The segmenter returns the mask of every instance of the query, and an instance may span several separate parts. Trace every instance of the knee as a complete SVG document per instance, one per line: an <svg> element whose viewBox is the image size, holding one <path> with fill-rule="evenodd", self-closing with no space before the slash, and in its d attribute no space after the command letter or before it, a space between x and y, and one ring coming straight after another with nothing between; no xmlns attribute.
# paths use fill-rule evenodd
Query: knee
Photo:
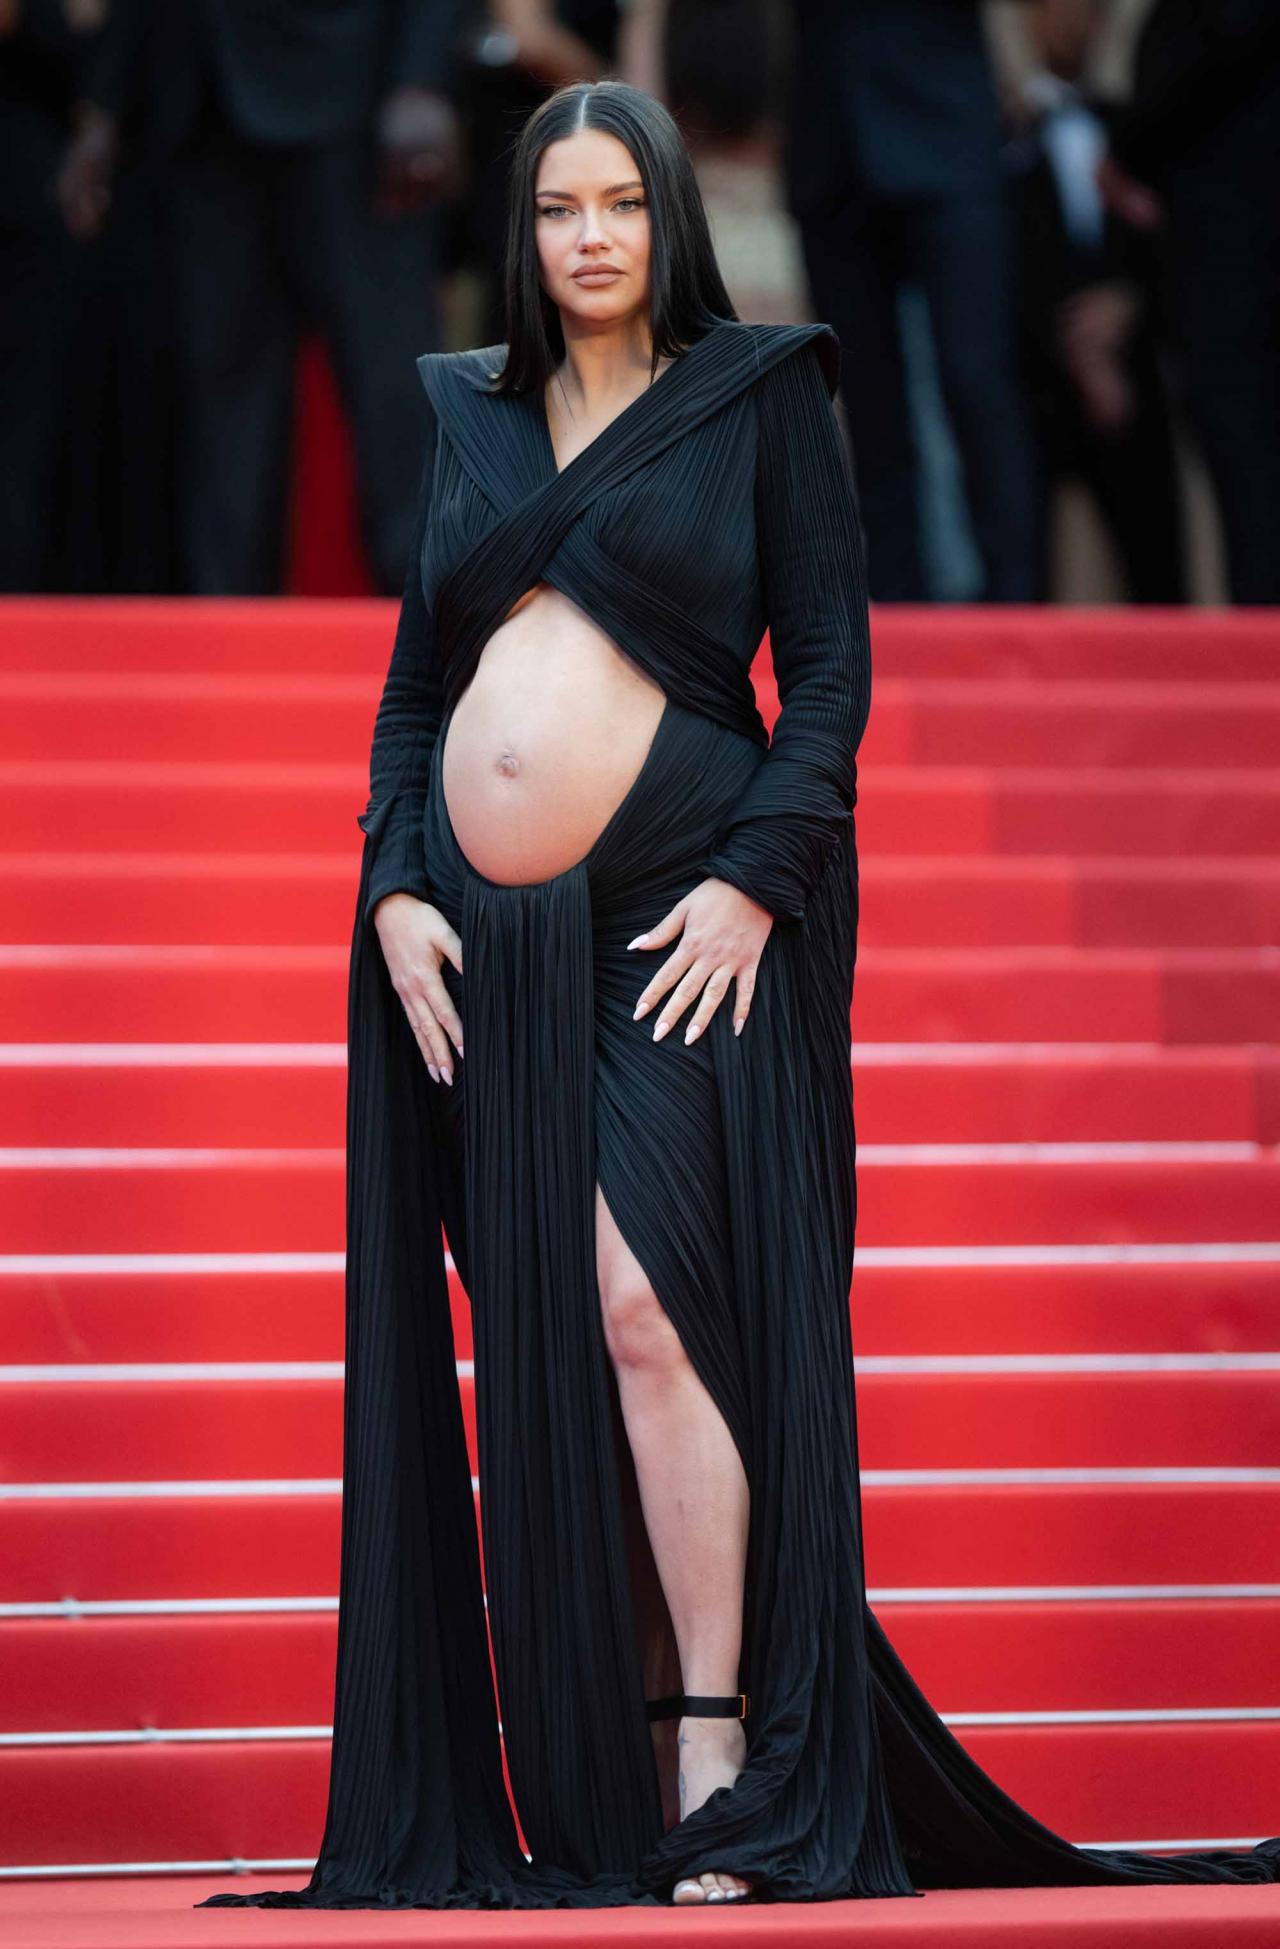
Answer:
<svg viewBox="0 0 1280 1949"><path fill-rule="evenodd" d="M606 1346L615 1369L646 1370L655 1374L672 1372L685 1358L679 1337L641 1268L633 1260L601 1265L599 1282Z"/></svg>

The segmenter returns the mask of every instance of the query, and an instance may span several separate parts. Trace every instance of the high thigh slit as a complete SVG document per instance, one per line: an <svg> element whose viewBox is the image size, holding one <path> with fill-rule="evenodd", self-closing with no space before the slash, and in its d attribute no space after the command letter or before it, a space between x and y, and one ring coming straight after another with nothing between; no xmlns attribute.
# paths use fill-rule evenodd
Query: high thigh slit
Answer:
<svg viewBox="0 0 1280 1949"><path fill-rule="evenodd" d="M501 346L420 361L433 409L418 542L375 733L348 985L347 1280L340 1602L328 1808L317 1863L305 1888L213 1894L206 1905L453 1908L666 1904L676 1880L714 1869L751 1880L757 1901L920 1895L926 1888L1280 1879L1280 1840L1170 1855L1071 1844L1002 1791L950 1731L901 1662L866 1600L850 1299L857 1203L850 1027L859 915L854 756L869 701L869 645L860 535L834 399L838 352L829 327L715 324L571 463L555 471L538 396L492 392ZM647 1698L678 1689L642 1534L599 1302L593 1215L596 1183L738 1447L750 1490L740 1680L751 1701L743 1772L665 1831ZM637 774L582 859L546 880L509 886L478 875L458 850L440 784L442 730L496 624L537 578L567 592L665 692L662 716ZM708 876L735 884L774 915L742 1036L725 998L691 1046L631 1018L655 960L626 946ZM382 955L372 913L383 894L401 888L435 904L461 936L463 971L441 964L465 1034L452 1089L432 1082ZM442 1228L472 1311L480 1532L458 1381ZM770 738L757 709L748 670L767 618L782 709Z"/></svg>

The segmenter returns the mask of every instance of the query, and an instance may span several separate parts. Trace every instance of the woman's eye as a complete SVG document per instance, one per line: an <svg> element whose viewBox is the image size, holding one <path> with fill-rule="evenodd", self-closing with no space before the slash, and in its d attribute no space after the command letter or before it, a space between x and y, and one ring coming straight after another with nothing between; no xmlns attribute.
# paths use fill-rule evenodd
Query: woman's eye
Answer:
<svg viewBox="0 0 1280 1949"><path fill-rule="evenodd" d="M620 199L612 208L616 210L631 209L642 209L644 205L641 199L631 198ZM538 214L550 216L568 212L568 206L560 205L542 205L538 207Z"/></svg>

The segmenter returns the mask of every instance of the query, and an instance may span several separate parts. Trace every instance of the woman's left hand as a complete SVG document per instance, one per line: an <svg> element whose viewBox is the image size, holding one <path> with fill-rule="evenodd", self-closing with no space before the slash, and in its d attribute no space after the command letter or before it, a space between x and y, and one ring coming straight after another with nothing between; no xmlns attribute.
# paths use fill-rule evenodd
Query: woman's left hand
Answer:
<svg viewBox="0 0 1280 1949"><path fill-rule="evenodd" d="M653 1038L660 1041L698 994L702 997L685 1033L686 1045L702 1033L732 980L737 980L733 1032L740 1034L750 1009L758 965L773 924L771 913L727 881L709 877L683 897L658 924L628 944L630 949L664 947L679 936L678 945L642 991L633 1019L639 1019L676 983L673 993L662 1007Z"/></svg>

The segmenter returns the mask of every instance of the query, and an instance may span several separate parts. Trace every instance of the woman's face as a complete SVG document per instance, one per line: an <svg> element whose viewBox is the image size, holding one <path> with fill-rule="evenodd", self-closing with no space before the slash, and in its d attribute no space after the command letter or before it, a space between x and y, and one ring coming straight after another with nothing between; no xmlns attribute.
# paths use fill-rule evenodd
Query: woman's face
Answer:
<svg viewBox="0 0 1280 1949"><path fill-rule="evenodd" d="M599 130L583 130L549 144L539 159L535 183L535 228L543 286L563 314L588 325L614 324L649 307L650 219L646 194L631 153L617 137Z"/></svg>

